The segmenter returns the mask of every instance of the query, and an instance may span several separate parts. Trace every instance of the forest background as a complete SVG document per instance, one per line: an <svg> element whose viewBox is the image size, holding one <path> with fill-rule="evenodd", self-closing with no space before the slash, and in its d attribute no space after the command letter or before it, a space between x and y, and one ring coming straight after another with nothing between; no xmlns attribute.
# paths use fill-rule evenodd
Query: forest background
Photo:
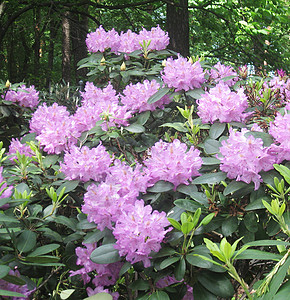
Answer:
<svg viewBox="0 0 290 300"><path fill-rule="evenodd" d="M12 82L24 82L33 84L39 88L47 88L61 80L72 85L78 85L79 80L85 79L86 69L77 69L77 63L87 56L87 48L85 42L86 35L101 25L107 30L114 28L120 32L130 29L134 32L139 32L143 27L148 29L159 24L161 28L169 33L170 39L169 48L185 56L194 55L204 56L207 60L213 63L219 61L237 66L247 64L254 67L255 72L266 72L283 68L286 72L290 69L289 56L289 7L286 0L271 1L261 0L234 1L212 0L191 1L187 0L149 0L145 1L131 0L108 1L108 0L83 1L72 0L50 1L27 0L27 1L10 0L1 2L0 7L0 78L4 80L8 79Z"/></svg>

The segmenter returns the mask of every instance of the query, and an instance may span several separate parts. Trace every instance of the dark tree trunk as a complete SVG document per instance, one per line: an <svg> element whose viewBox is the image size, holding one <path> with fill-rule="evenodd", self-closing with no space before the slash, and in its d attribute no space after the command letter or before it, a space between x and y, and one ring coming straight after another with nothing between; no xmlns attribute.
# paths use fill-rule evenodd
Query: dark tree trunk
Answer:
<svg viewBox="0 0 290 300"><path fill-rule="evenodd" d="M167 4L167 13L166 17L167 21L167 29L170 39L170 43L168 48L175 51L179 53L184 57L189 56L189 19L188 4L188 0L175 0L174 2L176 5Z"/></svg>
<svg viewBox="0 0 290 300"><path fill-rule="evenodd" d="M62 20L62 32L63 36L62 41L62 79L67 83L69 83L71 78L71 69L70 64L71 60L70 41L70 27L69 16L69 12L65 12L63 17Z"/></svg>
<svg viewBox="0 0 290 300"><path fill-rule="evenodd" d="M87 49L86 42L85 42L88 30L88 17L84 15L80 14L78 15L74 15L73 19L72 20L71 32L72 48L72 52L74 60L74 70L76 70L76 84L78 84L79 80L85 78L87 73L87 69L83 68L78 70L78 66L77 65L80 60L84 58L88 55Z"/></svg>
<svg viewBox="0 0 290 300"><path fill-rule="evenodd" d="M33 47L34 51L34 71L35 81L37 82L41 81L39 79L40 61L40 38L41 34L40 33L40 29L41 15L40 8L36 8L35 10L35 14L34 21L35 19L34 30L34 43Z"/></svg>

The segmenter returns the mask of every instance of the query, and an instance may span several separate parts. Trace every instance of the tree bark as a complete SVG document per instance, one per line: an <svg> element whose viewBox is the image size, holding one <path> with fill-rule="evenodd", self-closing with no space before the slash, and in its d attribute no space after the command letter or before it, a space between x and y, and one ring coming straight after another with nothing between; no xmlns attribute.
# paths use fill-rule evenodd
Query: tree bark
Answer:
<svg viewBox="0 0 290 300"><path fill-rule="evenodd" d="M167 3L167 12L166 17L167 29L170 39L170 43L168 48L179 53L184 57L189 56L189 19L188 4L188 0L176 0L174 5Z"/></svg>
<svg viewBox="0 0 290 300"><path fill-rule="evenodd" d="M62 79L67 83L69 83L71 79L71 67L70 65L71 61L70 40L70 27L69 16L69 12L65 12L63 17L62 18L62 32L63 36L62 41Z"/></svg>
<svg viewBox="0 0 290 300"><path fill-rule="evenodd" d="M34 42L33 46L34 54L34 80L39 83L39 79L40 61L40 28L41 16L41 12L39 7L38 7L36 8L35 9L35 13L34 22L35 20L34 27Z"/></svg>

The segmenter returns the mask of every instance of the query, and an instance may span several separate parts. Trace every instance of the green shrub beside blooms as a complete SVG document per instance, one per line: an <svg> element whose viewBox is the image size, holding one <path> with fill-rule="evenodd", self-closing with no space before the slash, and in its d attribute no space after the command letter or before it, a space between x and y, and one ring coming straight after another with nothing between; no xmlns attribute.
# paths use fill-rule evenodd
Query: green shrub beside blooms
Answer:
<svg viewBox="0 0 290 300"><path fill-rule="evenodd" d="M230 299L235 296L239 299L244 292L248 299L284 299L289 290L288 273L290 262L289 254L290 128L289 79L281 69L274 78L247 77L245 65L238 73L228 66L218 63L212 67L200 57L185 58L165 48L169 43L168 35L158 27L135 34L130 31L119 34L114 30L107 32L101 27L87 36L87 46L91 54L78 65L90 69L88 80L77 104L45 103L33 86L2 84L1 125L10 116L22 121L6 123L2 135L11 142L5 149L1 142L0 193L0 295L9 299L178 299ZM262 268L260 262L264 260L269 262Z"/></svg>

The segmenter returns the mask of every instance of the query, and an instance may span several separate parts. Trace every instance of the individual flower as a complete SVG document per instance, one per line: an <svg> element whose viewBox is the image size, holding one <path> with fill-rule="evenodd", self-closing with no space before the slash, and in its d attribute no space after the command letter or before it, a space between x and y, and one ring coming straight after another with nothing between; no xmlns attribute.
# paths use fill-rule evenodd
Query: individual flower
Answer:
<svg viewBox="0 0 290 300"><path fill-rule="evenodd" d="M79 148L76 146L72 145L69 151L66 151L64 157L64 162L59 164L61 165L60 171L66 175L66 180L80 180L85 182L91 180L91 179L95 181L103 180L106 174L113 159L107 151L105 147L100 143L97 147L90 149L86 146Z"/></svg>
<svg viewBox="0 0 290 300"><path fill-rule="evenodd" d="M220 167L221 171L226 172L228 178L238 181L243 181L247 183L254 182L256 191L259 187L262 180L259 172L273 169L273 164L276 163L276 158L269 153L268 148L264 148L262 139L252 137L254 136L245 134L250 131L244 128L241 132L230 129L230 134L228 139L222 141L222 147L220 147L220 154L223 156L216 156L221 162Z"/></svg>
<svg viewBox="0 0 290 300"><path fill-rule="evenodd" d="M92 53L100 51L100 52L104 52L105 50L110 48L112 52L114 52L118 50L120 43L120 37L118 33L113 29L107 32L104 30L102 26L101 26L95 30L97 31L88 34L86 40L86 44L89 52L93 52Z"/></svg>
<svg viewBox="0 0 290 300"><path fill-rule="evenodd" d="M199 61L197 61L193 64L185 58L184 58L179 55L177 59L169 58L167 59L166 64L162 73L161 72L161 76L165 84L167 84L170 88L172 87L176 89L176 91L183 90L188 91L189 89L200 88L205 81L204 73Z"/></svg>
<svg viewBox="0 0 290 300"><path fill-rule="evenodd" d="M125 212L123 211L117 220L113 233L116 239L116 243L115 248L119 250L120 256L125 256L127 261L131 262L133 264L142 260L145 268L150 267L150 255L151 251L158 252L167 232L172 229L165 229L169 224L165 212L152 211L152 207L150 205L144 206L143 200L137 200L134 205L132 205L130 209Z"/></svg>
<svg viewBox="0 0 290 300"><path fill-rule="evenodd" d="M150 31L147 31L147 30L143 28L139 33L139 34L138 38L141 44L143 44L143 40L148 41L150 40L150 44L148 48L148 50L161 50L166 49L169 43L169 38L168 33L163 31L159 26L155 27L152 27Z"/></svg>
<svg viewBox="0 0 290 300"><path fill-rule="evenodd" d="M6 281L2 279L0 279L0 290L4 290L14 292L20 293L24 295L24 297L9 297L10 300L23 300L28 299L29 295L33 292L28 289L27 284L23 285L14 284ZM16 271L10 270L9 273L9 275L20 277L20 275L19 271L15 270ZM4 297L0 299L9 299L6 297Z"/></svg>
<svg viewBox="0 0 290 300"><path fill-rule="evenodd" d="M238 80L238 74L234 71L232 67L224 65L219 62L218 63L214 65L210 72L210 78L214 79L217 83L221 81L224 78L230 76L235 76L234 78L223 81L229 86L231 86L235 84ZM245 73L243 70L243 74Z"/></svg>
<svg viewBox="0 0 290 300"><path fill-rule="evenodd" d="M21 143L21 139L16 139L12 138L9 148L9 150L8 155L12 157L9 157L9 160L14 161L12 160L17 159L16 153L18 152L22 155L29 156L27 157L31 157L35 154L34 153L28 145L26 144Z"/></svg>
<svg viewBox="0 0 290 300"><path fill-rule="evenodd" d="M156 82L156 80L149 81L144 79L143 83L131 84L127 85L123 92L124 96L121 96L121 102L125 105L127 109L136 112L141 112L149 110L149 111L153 111L157 108L164 108L164 105L170 103L170 99L169 96L164 96L159 100L151 104L147 103L148 99L158 91L160 87L160 84Z"/></svg>
<svg viewBox="0 0 290 300"><path fill-rule="evenodd" d="M288 104L285 109L285 114L283 115L279 113L277 115L274 121L270 123L269 129L269 133L273 136L276 143L276 145L271 145L271 150L270 150L272 153L276 153L277 157L277 163L281 163L284 160L290 160L290 114L288 109L287 111L287 107L289 107L290 109L290 105Z"/></svg>
<svg viewBox="0 0 290 300"><path fill-rule="evenodd" d="M67 110L65 106L60 106L56 103L49 107L44 103L43 105L38 107L38 108L34 113L30 122L30 131L36 133L36 138L39 142L41 147L49 154L60 154L63 150L68 149L71 145L76 143L77 139L80 135L76 136L74 130L74 123Z"/></svg>
<svg viewBox="0 0 290 300"><path fill-rule="evenodd" d="M238 88L238 92L232 92L226 83L221 82L211 89L201 96L203 97L197 100L198 108L197 106L198 112L197 113L202 120L203 124L208 122L213 123L218 120L222 123L225 122L237 121L242 123L249 114L243 112L248 106L247 98L242 88Z"/></svg>
<svg viewBox="0 0 290 300"><path fill-rule="evenodd" d="M161 141L157 142L151 149L150 154L149 152L150 157L144 161L145 166L147 166L151 178L150 182L154 183L160 180L164 180L173 183L175 188L181 184L188 184L192 179L192 177L200 175L198 171L202 165L202 161L199 150L193 148L192 146L187 152L187 144L180 142L177 138L171 143Z"/></svg>
<svg viewBox="0 0 290 300"><path fill-rule="evenodd" d="M25 85L21 85L17 92L16 91L8 90L5 96L5 100L7 101L11 101L15 103L18 103L20 106L33 108L36 107L39 103L39 92L35 90L34 86L26 87Z"/></svg>

